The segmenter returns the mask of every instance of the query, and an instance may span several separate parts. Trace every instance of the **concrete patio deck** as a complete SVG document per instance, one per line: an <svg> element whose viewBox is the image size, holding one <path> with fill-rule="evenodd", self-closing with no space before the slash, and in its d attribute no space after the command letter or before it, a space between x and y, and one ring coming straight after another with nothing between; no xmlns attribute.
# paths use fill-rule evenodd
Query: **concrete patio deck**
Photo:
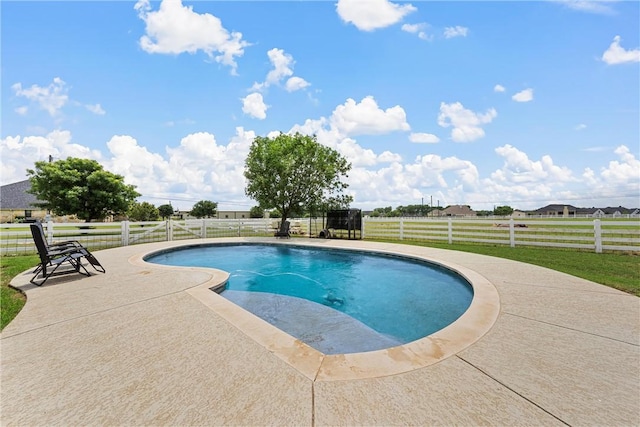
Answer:
<svg viewBox="0 0 640 427"><path fill-rule="evenodd" d="M358 241L291 239L290 243L403 252L468 269L497 290L499 311L475 341L449 355L441 355L432 363L381 376L373 374L339 377L305 370L298 362L320 363L324 356L302 345L297 350L295 364L276 346L283 335L269 333L271 326L247 313L231 322L216 299L207 304L201 297L203 286L226 278L214 270L169 268L140 263L141 255L161 248L198 243L272 241L240 238L153 243L94 252L108 272L89 276L71 275L49 280L41 289L30 284L28 272L15 278L11 284L27 292L28 304L0 335L1 379L1 425L282 425L581 425L640 426L640 298L549 269L492 257L430 248Z"/></svg>

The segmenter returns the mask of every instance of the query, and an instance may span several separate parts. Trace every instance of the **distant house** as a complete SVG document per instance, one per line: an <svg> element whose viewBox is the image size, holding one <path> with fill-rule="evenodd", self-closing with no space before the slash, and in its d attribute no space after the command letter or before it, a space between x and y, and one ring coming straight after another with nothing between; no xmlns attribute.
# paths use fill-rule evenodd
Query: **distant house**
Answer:
<svg viewBox="0 0 640 427"><path fill-rule="evenodd" d="M518 210L514 210L510 216L514 218L525 218L527 215L527 213L523 211Z"/></svg>
<svg viewBox="0 0 640 427"><path fill-rule="evenodd" d="M605 215L615 217L620 217L629 215L633 214L634 211L637 211L637 209L630 209L620 206L618 207L608 207L600 209L604 212Z"/></svg>
<svg viewBox="0 0 640 427"><path fill-rule="evenodd" d="M529 215L550 216L572 217L576 216L581 217L591 217L596 218L611 217L615 218L620 217L637 217L640 213L640 209L635 208L631 209L620 206L616 207L595 208L597 207L586 208L576 207L571 205L551 204L533 211L529 211Z"/></svg>
<svg viewBox="0 0 640 427"><path fill-rule="evenodd" d="M250 218L250 212L248 211L217 211L216 215L218 219L243 219Z"/></svg>
<svg viewBox="0 0 640 427"><path fill-rule="evenodd" d="M36 206L38 199L27 191L31 189L31 181L25 180L14 183L5 185L0 187L0 221L2 223L33 219L45 219L46 211Z"/></svg>
<svg viewBox="0 0 640 427"><path fill-rule="evenodd" d="M439 216L462 217L477 216L476 212L471 209L469 205L452 205L442 210Z"/></svg>
<svg viewBox="0 0 640 427"><path fill-rule="evenodd" d="M529 213L535 215L548 216L560 216L562 217L575 216L578 210L575 206L570 205L556 204L551 204L544 207L538 209Z"/></svg>

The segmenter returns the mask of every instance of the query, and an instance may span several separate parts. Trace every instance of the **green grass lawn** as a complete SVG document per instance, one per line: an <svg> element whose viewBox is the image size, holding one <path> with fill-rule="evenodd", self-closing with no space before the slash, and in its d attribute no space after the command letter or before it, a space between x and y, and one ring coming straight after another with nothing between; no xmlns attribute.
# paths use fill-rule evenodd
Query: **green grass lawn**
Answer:
<svg viewBox="0 0 640 427"><path fill-rule="evenodd" d="M594 252L581 251L573 249L526 247L520 247L512 248L504 245L496 246L478 244L421 242L397 241L391 241L395 243L399 243L476 253L533 264L569 274L640 296L640 255L628 253L604 253L598 254Z"/></svg>
<svg viewBox="0 0 640 427"><path fill-rule="evenodd" d="M26 298L23 293L8 286L10 281L17 275L28 269L38 264L38 255L22 255L20 256L4 256L0 257L0 330L10 323L22 308L26 302Z"/></svg>
<svg viewBox="0 0 640 427"><path fill-rule="evenodd" d="M640 255L624 253L606 253L598 254L591 252L564 249L525 247L512 248L505 246L496 246L473 244L390 241L394 243L409 244L476 253L524 262L556 270L624 291L640 297ZM18 313L25 303L25 296L20 292L7 286L14 276L38 264L38 257L34 255L21 255L19 256L3 256L0 260L0 281L1 285L0 304L1 322L0 329L4 328Z"/></svg>

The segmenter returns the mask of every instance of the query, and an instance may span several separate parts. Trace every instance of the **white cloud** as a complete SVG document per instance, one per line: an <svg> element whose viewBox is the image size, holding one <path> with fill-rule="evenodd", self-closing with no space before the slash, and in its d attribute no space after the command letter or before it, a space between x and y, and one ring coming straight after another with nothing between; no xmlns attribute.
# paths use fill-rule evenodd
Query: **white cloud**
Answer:
<svg viewBox="0 0 640 427"><path fill-rule="evenodd" d="M295 76L292 77L287 80L287 81L285 85L285 89L289 92L291 92L303 89L309 86L311 84L302 78Z"/></svg>
<svg viewBox="0 0 640 427"><path fill-rule="evenodd" d="M434 143L438 143L440 140L437 136L432 134L426 133L411 133L409 136L409 140L414 143L425 143L429 144Z"/></svg>
<svg viewBox="0 0 640 427"><path fill-rule="evenodd" d="M243 174L244 162L251 143L256 136L254 132L248 132L239 126L235 135L226 146L218 144L214 135L204 132L190 134L181 139L180 144L176 147L167 147L165 155L151 152L145 147L138 144L137 140L127 135L114 136L107 143L111 156L104 164L109 170L124 176L126 182L136 185L139 192L156 204L170 202L173 198L173 206L189 209L197 200L231 201L236 200L244 200L244 192L245 180ZM232 209L232 207L218 206L223 209Z"/></svg>
<svg viewBox="0 0 640 427"><path fill-rule="evenodd" d="M242 97L243 104L242 111L246 114L258 119L262 120L266 118L266 111L269 107L264 102L262 95L259 93L252 93L243 98Z"/></svg>
<svg viewBox="0 0 640 427"><path fill-rule="evenodd" d="M480 185L477 192L467 199L471 202L483 203L488 207L497 203L504 203L516 208L525 209L536 208L543 204L556 200L571 200L577 196L569 189L569 185L582 185L582 180L576 178L569 168L556 165L550 155L543 155L540 160L531 160L526 153L509 144L495 148L495 153L504 159L503 167L491 173L489 177L480 180ZM582 188L583 192L588 190Z"/></svg>
<svg viewBox="0 0 640 427"><path fill-rule="evenodd" d="M577 131L580 131L586 129L588 125L580 123L582 124L578 124L574 129Z"/></svg>
<svg viewBox="0 0 640 427"><path fill-rule="evenodd" d="M448 38L461 37L466 37L468 33L468 28L461 26L456 26L454 27L446 27L443 34L445 38L450 39Z"/></svg>
<svg viewBox="0 0 640 427"><path fill-rule="evenodd" d="M371 135L388 133L394 131L406 131L410 130L410 126L406 121L406 115L404 109L398 105L384 110L380 109L372 96L367 96L358 103L354 100L350 98L343 104L336 107L331 117L331 124L342 134L351 136L356 135Z"/></svg>
<svg viewBox="0 0 640 427"><path fill-rule="evenodd" d="M26 115L28 111L28 107L26 106L21 106L14 109L14 110L17 114L22 115Z"/></svg>
<svg viewBox="0 0 640 427"><path fill-rule="evenodd" d="M91 112L98 115L102 115L106 114L105 110L102 108L100 104L91 105L89 104L84 106L86 107L85 108Z"/></svg>
<svg viewBox="0 0 640 427"><path fill-rule="evenodd" d="M291 76L293 73L292 67L294 63L292 56L284 53L282 49L273 48L267 52L271 64L273 65L274 69L267 74L265 82L266 85L277 84L285 77Z"/></svg>
<svg viewBox="0 0 640 427"><path fill-rule="evenodd" d="M598 14L610 15L615 13L615 11L609 4L613 3L618 0L551 0L561 4L562 4L568 8L579 11L584 12Z"/></svg>
<svg viewBox="0 0 640 427"><path fill-rule="evenodd" d="M393 25L399 22L407 15L418 9L410 4L399 5L386 0L338 0L336 7L337 13L344 22L351 23L359 29L365 31L371 31Z"/></svg>
<svg viewBox="0 0 640 427"><path fill-rule="evenodd" d="M425 29L427 24L423 23L419 23L415 24L403 24L400 30L410 33L415 34Z"/></svg>
<svg viewBox="0 0 640 427"><path fill-rule="evenodd" d="M402 24L401 30L412 34L416 34L420 39L427 40L432 39L427 35L426 31L427 25L426 23L418 23L416 24Z"/></svg>
<svg viewBox="0 0 640 427"><path fill-rule="evenodd" d="M636 183L636 186L640 181L640 162L630 151L627 146L621 145L614 150L614 153L619 156L619 160L610 161L607 167L601 169L601 175L608 184L619 184Z"/></svg>
<svg viewBox="0 0 640 427"><path fill-rule="evenodd" d="M17 96L24 97L38 104L40 108L46 110L52 117L58 115L60 111L69 100L68 93L68 89L65 82L60 77L55 77L52 83L45 87L42 87L35 84L28 88L24 89L21 83L15 83L11 87Z"/></svg>
<svg viewBox="0 0 640 427"><path fill-rule="evenodd" d="M496 84L494 87L494 92L505 92L505 87L499 84Z"/></svg>
<svg viewBox="0 0 640 427"><path fill-rule="evenodd" d="M353 167L362 167L375 165L378 161L377 157L373 150L364 148L357 144L356 141L350 138L345 138L338 142L335 148L346 158L350 161Z"/></svg>
<svg viewBox="0 0 640 427"><path fill-rule="evenodd" d="M198 51L202 51L217 62L230 67L232 74L236 73L237 64L234 59L244 54L244 48L251 44L243 40L240 32L230 32L223 27L221 20L217 17L208 13L199 14L193 11L193 6L183 6L181 0L164 0L157 11L152 11L149 0L139 0L134 7L138 12L138 16L146 23L145 34L139 40L140 48L149 53L172 54L188 53L193 54Z"/></svg>
<svg viewBox="0 0 640 427"><path fill-rule="evenodd" d="M575 181L569 168L556 166L549 155L545 155L538 161L534 161L530 160L527 154L514 147L509 144L495 148L495 152L504 159L504 165L502 169L493 173L491 176L495 181L514 183L518 184L525 183L538 183L545 179L555 183Z"/></svg>
<svg viewBox="0 0 640 427"><path fill-rule="evenodd" d="M533 89L529 88L527 88L517 93L512 96L512 99L517 102L529 102L533 100Z"/></svg>
<svg viewBox="0 0 640 427"><path fill-rule="evenodd" d="M101 156L99 151L71 142L71 133L67 131L55 130L43 136L9 136L0 140L0 151L2 155L0 161L1 179L3 184L20 181L26 179L26 169L33 169L35 162L47 160L50 155L57 159L63 159L69 157L89 158L99 160Z"/></svg>
<svg viewBox="0 0 640 427"><path fill-rule="evenodd" d="M396 131L406 131L410 130L404 111L399 105L385 110L379 108L374 98L370 96L363 99L360 103L356 103L353 99L349 99L343 104L336 107L329 119L322 117L318 119L308 119L301 125L295 125L289 131L290 135L297 132L307 135L316 135L318 142L335 149L354 165L360 167L369 167L381 163L387 163L400 162L402 158L399 154L386 151L378 155L371 150L362 147L350 136L361 135L379 135L386 134Z"/></svg>
<svg viewBox="0 0 640 427"><path fill-rule="evenodd" d="M616 35L613 41L607 50L603 54L601 59L607 64L612 65L626 63L640 62L640 47L632 50L626 50L620 46L621 38L619 35Z"/></svg>
<svg viewBox="0 0 640 427"><path fill-rule="evenodd" d="M590 168L585 168L582 177L582 181L589 189L590 195L599 200L598 206L602 205L602 200L607 200L608 206L626 205L629 207L638 207L638 196L640 193L640 161L630 151L626 146L622 145L617 147L614 151L619 160L612 160L605 166L601 167L599 173ZM630 201L631 206L627 205Z"/></svg>
<svg viewBox="0 0 640 427"><path fill-rule="evenodd" d="M407 164L406 169L410 176L410 180L414 186L439 186L445 188L453 187L459 185L463 186L468 191L473 191L477 188L479 176L478 170L472 162L454 157L448 157L444 158L434 154L426 154L428 155L418 156L413 164ZM447 179L447 173L451 173L455 176L455 180Z"/></svg>
<svg viewBox="0 0 640 427"><path fill-rule="evenodd" d="M401 162L402 160L402 156L396 153L393 153L387 150L388 151L385 151L381 154L377 156L377 159L379 163L386 163Z"/></svg>
<svg viewBox="0 0 640 427"><path fill-rule="evenodd" d="M250 91L259 92L272 85L279 85L284 79L288 77L284 86L285 90L292 92L303 89L311 85L303 78L294 75L293 69L295 62L292 56L286 53L282 49L274 48L266 52L273 69L269 71L264 82L261 83L255 82Z"/></svg>
<svg viewBox="0 0 640 427"><path fill-rule="evenodd" d="M465 108L460 102L449 104L442 102L440 106L440 113L438 117L438 124L443 127L452 127L451 136L452 140L456 142L470 142L480 138L484 137L485 133L480 125L491 123L497 115L496 110L492 108L483 114L474 112Z"/></svg>
<svg viewBox="0 0 640 427"><path fill-rule="evenodd" d="M637 195L640 190L640 160L625 146L619 146L612 153L617 157L598 168L586 168L578 176L567 168L556 164L548 154L535 161L524 152L508 144L496 148L495 154L504 161L502 167L483 177L473 161L453 156L444 157L434 154L419 155L412 161L404 161L399 154L388 151L379 152L339 133L327 119L308 120L300 127L315 133L320 130L325 141L333 140L334 146L354 164L348 178L349 192L355 196L354 206L365 209L393 205L405 205L433 199L433 204L471 204L474 209L486 209L499 202L523 209L535 208L552 200L571 200L584 195L596 195L594 206L612 204L622 196ZM44 160L51 154L57 159L70 156L96 159L108 170L123 175L126 182L136 185L143 198L157 205L171 201L176 208L188 209L198 200L212 200L220 202L219 209L247 209L255 203L245 197L244 162L256 133L236 127L236 134L225 145L218 142L213 134L202 132L188 134L175 145L167 147L164 152L153 152L130 135L115 135L107 141L105 154L73 143L69 131L55 131L43 136L11 136L0 140L2 183L8 183L26 179L26 168L32 168L35 161ZM578 185L576 192L568 187ZM583 206L591 206L593 202L587 201ZM626 205L623 198L619 204Z"/></svg>

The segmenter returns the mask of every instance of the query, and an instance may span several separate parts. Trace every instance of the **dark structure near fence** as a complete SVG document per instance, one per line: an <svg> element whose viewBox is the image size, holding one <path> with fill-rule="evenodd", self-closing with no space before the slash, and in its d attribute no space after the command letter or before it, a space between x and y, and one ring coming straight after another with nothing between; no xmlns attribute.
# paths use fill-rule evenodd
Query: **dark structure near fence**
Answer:
<svg viewBox="0 0 640 427"><path fill-rule="evenodd" d="M319 237L331 238L340 237L336 231L347 231L347 235L348 239L362 239L362 211L358 209L344 209L342 210L332 210L327 212L327 221L325 229L321 231Z"/></svg>

